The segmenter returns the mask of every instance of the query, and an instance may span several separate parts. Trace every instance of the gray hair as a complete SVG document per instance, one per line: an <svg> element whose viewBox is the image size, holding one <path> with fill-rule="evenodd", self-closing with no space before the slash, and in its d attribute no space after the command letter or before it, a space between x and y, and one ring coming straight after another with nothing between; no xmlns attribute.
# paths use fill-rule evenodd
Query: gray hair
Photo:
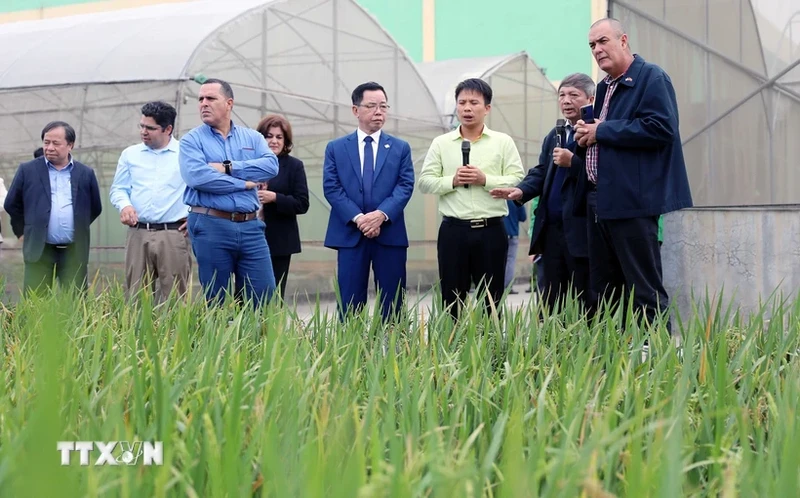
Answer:
<svg viewBox="0 0 800 498"><path fill-rule="evenodd" d="M559 93L563 87L574 87L581 91L588 97L593 97L595 94L596 86L591 77L583 73L573 73L564 78L559 85L558 89Z"/></svg>
<svg viewBox="0 0 800 498"><path fill-rule="evenodd" d="M609 23L613 30L619 39L623 34L627 34L625 28L621 21L615 18L610 17L606 17L594 22L591 26L590 29L602 23Z"/></svg>

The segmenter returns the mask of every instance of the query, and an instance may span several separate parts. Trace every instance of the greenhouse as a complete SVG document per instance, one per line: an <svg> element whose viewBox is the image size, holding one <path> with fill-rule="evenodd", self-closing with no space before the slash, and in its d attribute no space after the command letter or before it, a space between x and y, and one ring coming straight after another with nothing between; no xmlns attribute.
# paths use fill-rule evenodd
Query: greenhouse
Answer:
<svg viewBox="0 0 800 498"><path fill-rule="evenodd" d="M418 64L419 70L431 91L447 127L452 128L458 125L454 90L460 81L473 77L484 79L493 89L492 109L487 119L487 127L507 133L514 138L526 168L537 165L543 137L552 129L559 115L556 91L552 84L525 51L515 54L492 57L454 59Z"/></svg>
<svg viewBox="0 0 800 498"><path fill-rule="evenodd" d="M722 293L733 299L743 313L757 312L762 301L774 293L794 296L800 287L800 274L797 270L797 251L800 228L800 174L797 167L800 150L800 4L795 0L612 0L607 3L611 15L622 20L630 34L631 49L667 69L675 88L680 112L680 130L695 208L675 213L665 218L663 258L665 284L684 315L694 307L691 297Z"/></svg>
<svg viewBox="0 0 800 498"><path fill-rule="evenodd" d="M5 48L0 61L0 173L8 186L17 166L40 145L39 132L46 122L59 118L75 126L78 136L74 156L97 170L105 205L102 217L93 224L93 262L121 263L125 229L106 197L121 149L138 142L139 107L148 100L165 100L178 107L177 137L200 123L194 99L203 78L218 77L231 81L235 94L234 120L252 127L267 113L285 114L294 128L295 155L305 162L311 193L310 213L299 218L303 250L293 268L302 279L294 279L302 290L329 289L335 252L321 247L330 208L322 195L321 168L323 149L329 140L355 130L349 94L357 84L374 79L386 88L391 108L385 130L410 142L417 172L433 137L458 125L453 90L466 77L484 77L495 90L488 126L513 136L527 168L537 163L542 139L559 116L554 85L526 52L415 64L373 16L354 0L203 0L0 24L0 43ZM680 128L695 206L717 213L743 206L748 209L795 209L800 202L800 177L796 165L800 150L800 9L797 0L593 0L591 19L612 15L625 23L633 51L665 68L673 81L680 109ZM773 290L778 277L794 272L767 265L763 261L784 261L796 245L780 238L798 232L767 212L759 221L738 211L723 223L694 209L672 217L665 235L665 273L677 288L698 275L719 274L719 280L765 292ZM437 198L416 192L406 210L410 237L409 287L436 277ZM741 261L737 247L747 247L748 260L741 281L725 280L736 274L720 261ZM4 217L5 250L18 247ZM576 62L577 71L596 67L586 48L586 60ZM755 240L736 238L738 222ZM585 35L583 24L571 27L579 38Z"/></svg>
<svg viewBox="0 0 800 498"><path fill-rule="evenodd" d="M234 121L254 128L263 115L276 112L287 116L294 130L295 155L305 162L312 197L309 215L301 217L301 231L309 249L303 256L311 259L334 258L333 251L312 250L323 237L329 210L322 194L321 163L326 142L354 130L357 124L351 110L350 93L359 83L374 80L385 86L392 108L385 129L410 141L418 168L432 138L445 130L433 97L410 59L377 22L353 0L232 0L174 3L131 9L0 25L0 45L6 48L0 62L0 131L5 139L0 144L0 171L9 184L18 163L27 159L40 144L39 132L46 122L57 119L71 123L78 133L74 156L96 169L105 205L102 217L93 224L93 246L109 249L123 246L125 229L107 198L120 150L138 141L139 109L144 102L162 99L175 105L178 110L177 137L200 123L194 97L204 77L219 77L231 82L235 94ZM96 251L95 259L121 262L121 252L111 251ZM423 202L415 198L408 210L423 210ZM425 219L421 211L409 219Z"/></svg>
<svg viewBox="0 0 800 498"><path fill-rule="evenodd" d="M797 166L800 147L800 4L792 0L623 0L609 0L608 7L612 16L620 19L628 29L633 50L663 67L671 76L679 102L681 135L695 204L699 206L745 206L800 204L800 171Z"/></svg>

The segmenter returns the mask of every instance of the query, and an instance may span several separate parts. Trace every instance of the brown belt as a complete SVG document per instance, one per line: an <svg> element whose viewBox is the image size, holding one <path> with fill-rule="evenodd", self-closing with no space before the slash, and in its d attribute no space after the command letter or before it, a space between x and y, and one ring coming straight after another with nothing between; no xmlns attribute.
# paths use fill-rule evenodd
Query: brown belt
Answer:
<svg viewBox="0 0 800 498"><path fill-rule="evenodd" d="M206 207L191 206L190 211L194 213L205 214L229 220L235 222L244 222L256 219L257 211L249 213L228 212Z"/></svg>

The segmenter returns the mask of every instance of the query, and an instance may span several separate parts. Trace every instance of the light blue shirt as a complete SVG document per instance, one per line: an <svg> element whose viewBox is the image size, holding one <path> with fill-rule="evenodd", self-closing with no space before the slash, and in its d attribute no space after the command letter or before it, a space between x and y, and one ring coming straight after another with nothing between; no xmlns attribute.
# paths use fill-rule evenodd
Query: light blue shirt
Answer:
<svg viewBox="0 0 800 498"><path fill-rule="evenodd" d="M119 212L129 206L133 206L141 223L171 223L186 218L189 208L182 202L186 185L181 176L179 161L180 143L172 137L166 147L159 150L155 150L142 143L128 147L121 153L110 192L110 201Z"/></svg>
<svg viewBox="0 0 800 498"><path fill-rule="evenodd" d="M193 129L182 138L180 144L180 173L187 186L184 196L184 201L187 205L211 208L229 212L249 213L257 211L260 206L256 189L245 190L245 181L266 182L278 174L278 158L268 147L265 138L255 130L240 126L232 125L226 140L209 125L204 124ZM232 160L231 176L219 172L210 166L209 163L221 163L226 160Z"/></svg>
<svg viewBox="0 0 800 498"><path fill-rule="evenodd" d="M46 240L47 244L68 244L73 242L74 234L74 221L71 179L71 174L74 167L72 157L70 156L68 165L59 171L50 162L45 159L48 169L51 194L51 208Z"/></svg>

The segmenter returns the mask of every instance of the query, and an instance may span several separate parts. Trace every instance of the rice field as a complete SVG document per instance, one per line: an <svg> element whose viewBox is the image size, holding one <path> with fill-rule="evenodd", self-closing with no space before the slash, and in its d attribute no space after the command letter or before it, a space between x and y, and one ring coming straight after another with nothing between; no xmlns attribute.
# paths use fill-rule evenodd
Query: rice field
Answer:
<svg viewBox="0 0 800 498"><path fill-rule="evenodd" d="M645 330L607 310L588 324L571 305L559 315L541 314L536 304L489 317L473 307L469 316L454 327L440 309L425 310L387 328L367 312L343 322L319 309L302 321L292 310L273 304L256 312L229 304L209 311L201 301L153 306L147 298L129 303L118 286L86 298L58 291L2 308L0 340L0 497L100 496L141 497L557 497L796 496L800 487L800 372L798 365L800 302L771 298L757 314L744 318L722 297L700 298L693 316L673 320L673 330L681 333L680 346L667 335L661 322ZM91 452L89 465L80 465L77 451L63 466L57 441L162 441L162 465L95 465L99 452ZM641 347L649 337L649 354L644 359Z"/></svg>

